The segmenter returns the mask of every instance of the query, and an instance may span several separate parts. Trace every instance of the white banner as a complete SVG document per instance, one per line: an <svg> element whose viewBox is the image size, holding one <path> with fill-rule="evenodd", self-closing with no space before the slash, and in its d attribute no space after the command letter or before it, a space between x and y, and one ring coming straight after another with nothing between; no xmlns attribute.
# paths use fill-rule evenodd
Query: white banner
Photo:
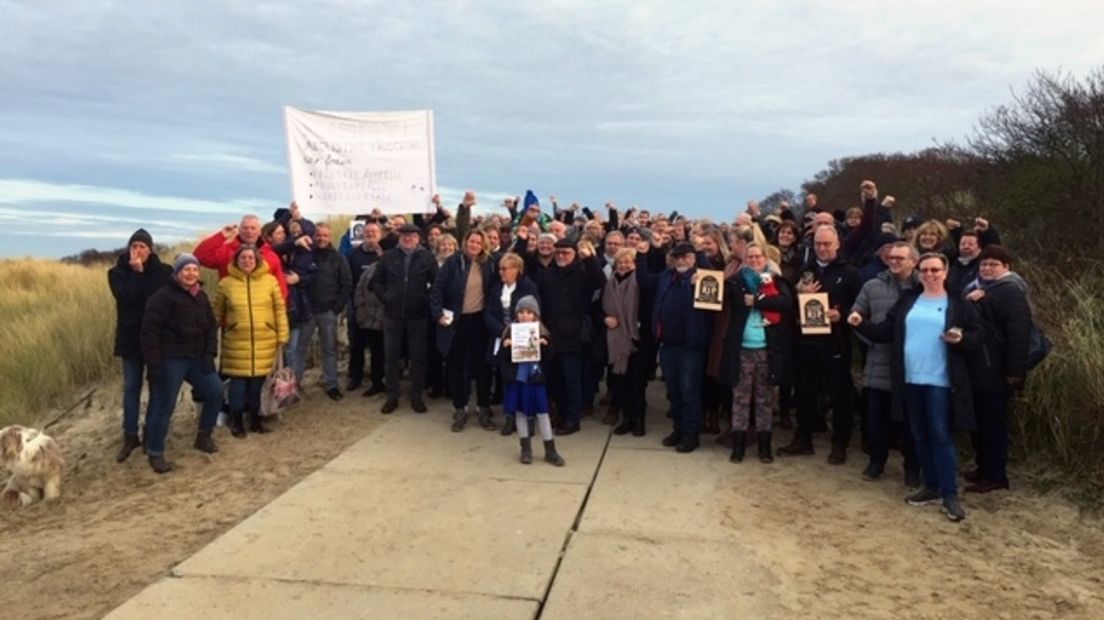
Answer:
<svg viewBox="0 0 1104 620"><path fill-rule="evenodd" d="M432 196L436 193L434 132L432 111L379 112L341 112L307 111L285 106L285 121L292 197L304 213L312 215L361 214L377 209L386 214L433 213Z"/></svg>

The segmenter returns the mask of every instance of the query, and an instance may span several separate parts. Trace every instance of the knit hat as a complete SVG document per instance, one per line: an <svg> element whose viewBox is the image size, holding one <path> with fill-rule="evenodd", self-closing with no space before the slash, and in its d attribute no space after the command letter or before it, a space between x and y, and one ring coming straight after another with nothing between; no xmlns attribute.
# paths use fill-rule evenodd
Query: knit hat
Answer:
<svg viewBox="0 0 1104 620"><path fill-rule="evenodd" d="M532 190L527 190L523 203L525 211L531 207L536 206L539 210L540 206L539 201L535 195Z"/></svg>
<svg viewBox="0 0 1104 620"><path fill-rule="evenodd" d="M285 223L290 219L291 215L291 210L285 207L275 209L273 216L273 220Z"/></svg>
<svg viewBox="0 0 1104 620"><path fill-rule="evenodd" d="M879 251L887 245L892 244L900 240L897 235L889 233L880 233L875 239L873 247L875 251Z"/></svg>
<svg viewBox="0 0 1104 620"><path fill-rule="evenodd" d="M522 310L529 310L539 317L540 315L540 307L536 298L531 295L527 295L518 300L515 310L515 315Z"/></svg>
<svg viewBox="0 0 1104 620"><path fill-rule="evenodd" d="M140 228L134 232L129 239L127 245L129 247L136 242L140 242L152 249L153 245L152 237L149 232L142 228Z"/></svg>
<svg viewBox="0 0 1104 620"><path fill-rule="evenodd" d="M189 253L181 253L176 259L173 266L173 276L178 275L183 269L185 267L189 265L194 265L199 266L199 263L195 256Z"/></svg>

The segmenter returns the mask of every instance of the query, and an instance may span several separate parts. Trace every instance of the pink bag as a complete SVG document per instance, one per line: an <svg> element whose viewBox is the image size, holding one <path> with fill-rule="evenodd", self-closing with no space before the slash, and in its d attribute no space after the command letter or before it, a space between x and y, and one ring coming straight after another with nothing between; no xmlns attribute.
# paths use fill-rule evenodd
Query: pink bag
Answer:
<svg viewBox="0 0 1104 620"><path fill-rule="evenodd" d="M266 377L262 387L260 414L263 417L282 415L285 410L301 401L301 395L298 382L292 369L284 366L283 346L277 352L275 369Z"/></svg>

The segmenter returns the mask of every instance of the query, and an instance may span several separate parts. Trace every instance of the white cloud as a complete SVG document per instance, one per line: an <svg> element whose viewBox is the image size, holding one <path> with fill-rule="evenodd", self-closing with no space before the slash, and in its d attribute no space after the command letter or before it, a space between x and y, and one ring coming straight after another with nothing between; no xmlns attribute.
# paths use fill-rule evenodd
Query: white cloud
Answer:
<svg viewBox="0 0 1104 620"><path fill-rule="evenodd" d="M26 179L0 179L0 200L6 203L19 204L42 202L67 202L96 204L138 209L178 211L196 213L225 214L229 212L242 213L253 211L264 211L273 208L273 202L253 199L236 199L224 201L217 201L183 197L154 195L123 189L76 184L58 184Z"/></svg>

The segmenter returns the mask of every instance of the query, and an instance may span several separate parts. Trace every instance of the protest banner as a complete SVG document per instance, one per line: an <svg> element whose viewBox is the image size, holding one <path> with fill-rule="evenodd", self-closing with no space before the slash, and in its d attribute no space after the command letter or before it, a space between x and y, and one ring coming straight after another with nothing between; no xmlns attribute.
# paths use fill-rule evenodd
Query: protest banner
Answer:
<svg viewBox="0 0 1104 620"><path fill-rule="evenodd" d="M292 197L303 211L313 216L367 213L377 208L385 214L433 213L432 197L436 193L434 132L432 111L376 112L335 112L302 110L288 106L285 110L285 126Z"/></svg>

